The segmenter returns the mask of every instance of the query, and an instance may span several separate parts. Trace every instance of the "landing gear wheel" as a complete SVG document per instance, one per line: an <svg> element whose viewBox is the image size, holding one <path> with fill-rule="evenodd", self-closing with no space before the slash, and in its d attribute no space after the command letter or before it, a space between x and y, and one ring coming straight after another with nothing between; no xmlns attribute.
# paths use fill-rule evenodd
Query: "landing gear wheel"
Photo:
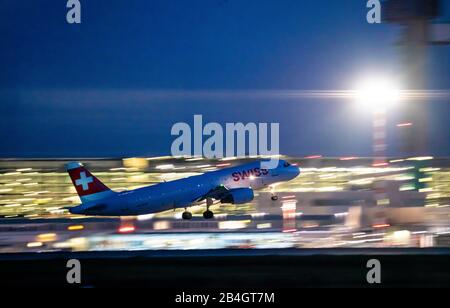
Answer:
<svg viewBox="0 0 450 308"><path fill-rule="evenodd" d="M273 201L277 201L278 200L278 196L274 195L272 196L271 197L272 202Z"/></svg>
<svg viewBox="0 0 450 308"><path fill-rule="evenodd" d="M208 210L203 213L203 217L206 219L210 219L214 217L214 213L212 211Z"/></svg>
<svg viewBox="0 0 450 308"><path fill-rule="evenodd" d="M190 212L186 211L182 213L182 219L187 220L193 219L192 218L192 213Z"/></svg>

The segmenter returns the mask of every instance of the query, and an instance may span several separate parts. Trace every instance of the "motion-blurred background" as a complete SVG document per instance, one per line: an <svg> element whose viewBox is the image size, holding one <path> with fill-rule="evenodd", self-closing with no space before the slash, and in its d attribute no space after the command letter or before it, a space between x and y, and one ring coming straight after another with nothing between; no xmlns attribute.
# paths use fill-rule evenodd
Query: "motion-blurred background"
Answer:
<svg viewBox="0 0 450 308"><path fill-rule="evenodd" d="M74 250L323 247L416 247L449 246L450 222L450 73L450 2L443 0L382 0L382 24L369 24L366 19L367 9L364 1L136 1L82 1L82 24L72 26L65 21L66 3L43 0L30 2L1 0L0 31L3 40L0 61L0 252ZM62 166L71 158L82 161L111 188L121 190L149 185L237 164L245 160L233 157L215 160L170 157L171 127L177 122L192 123L194 114L202 114L205 122L280 123L280 149L285 158L299 164L303 174L293 181L276 187L279 201L270 200L270 191L261 191L252 203L242 206L219 206L215 220L205 221L199 216L188 222L181 220L179 211L129 218L97 218L72 216L63 208L80 202Z"/></svg>

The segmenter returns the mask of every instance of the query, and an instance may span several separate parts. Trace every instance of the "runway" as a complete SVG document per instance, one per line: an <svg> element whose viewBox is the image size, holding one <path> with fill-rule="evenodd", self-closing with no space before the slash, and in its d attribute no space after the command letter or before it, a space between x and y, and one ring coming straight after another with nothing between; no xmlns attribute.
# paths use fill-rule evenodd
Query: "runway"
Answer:
<svg viewBox="0 0 450 308"><path fill-rule="evenodd" d="M301 257L324 256L338 257L361 256L450 256L450 248L443 248L338 248L284 249L226 249L204 250L159 250L137 251L122 251L82 252L58 252L34 253L0 254L0 261L23 260L47 260L68 259L72 258L81 260L86 259L112 259L135 258L147 259L170 258L177 258L184 257L188 258L209 257L271 257L280 256Z"/></svg>
<svg viewBox="0 0 450 308"><path fill-rule="evenodd" d="M372 259L377 259L381 265L381 281L383 287L428 287L433 286L450 287L450 278L449 249L322 249L264 250L164 251L64 253L60 252L35 255L31 254L4 255L0 257L1 286L74 287L65 281L67 270L66 263L68 259L78 259L81 265L82 281L78 287L129 287L188 288L265 288L326 287L374 287L367 282L366 276L368 271L367 262Z"/></svg>

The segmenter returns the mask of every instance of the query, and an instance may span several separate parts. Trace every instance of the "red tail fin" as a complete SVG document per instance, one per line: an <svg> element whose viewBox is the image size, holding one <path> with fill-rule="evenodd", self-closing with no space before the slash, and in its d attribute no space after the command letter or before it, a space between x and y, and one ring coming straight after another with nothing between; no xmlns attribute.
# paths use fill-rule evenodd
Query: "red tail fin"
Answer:
<svg viewBox="0 0 450 308"><path fill-rule="evenodd" d="M66 168L79 196L82 202L86 202L101 199L109 196L115 193L111 190L87 170L81 163L77 162L72 162L67 164L66 163Z"/></svg>

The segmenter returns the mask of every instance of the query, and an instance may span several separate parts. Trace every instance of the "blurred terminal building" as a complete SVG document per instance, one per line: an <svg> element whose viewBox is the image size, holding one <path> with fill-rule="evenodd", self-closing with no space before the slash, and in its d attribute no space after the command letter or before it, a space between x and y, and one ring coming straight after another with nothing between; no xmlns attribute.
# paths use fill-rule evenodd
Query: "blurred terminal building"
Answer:
<svg viewBox="0 0 450 308"><path fill-rule="evenodd" d="M343 225L358 228L380 224L413 224L448 225L450 218L450 159L428 157L392 158L386 167L373 167L371 158L344 157L338 158L324 158L319 155L301 158L282 157L301 166L301 175L294 180L276 186L272 192L268 190L256 192L254 201L244 205L215 205L213 209L218 219L228 217L271 217L282 224L286 217L292 218L292 229L324 224L335 224L339 222ZM0 216L3 220L66 219L81 218L70 214L63 208L81 203L63 165L71 160L56 159L52 160L32 159L28 160L0 160ZM243 163L251 159L228 158L215 160L199 158L154 157L150 158L104 159L80 159L86 166L112 189L119 191L150 185L164 181L168 181ZM169 218L183 222L180 218L182 210L164 212L151 216L153 220ZM191 209L199 218L204 210L203 206L196 206ZM270 197L273 192L279 196L278 201L272 201ZM198 222L205 223L202 217Z"/></svg>

